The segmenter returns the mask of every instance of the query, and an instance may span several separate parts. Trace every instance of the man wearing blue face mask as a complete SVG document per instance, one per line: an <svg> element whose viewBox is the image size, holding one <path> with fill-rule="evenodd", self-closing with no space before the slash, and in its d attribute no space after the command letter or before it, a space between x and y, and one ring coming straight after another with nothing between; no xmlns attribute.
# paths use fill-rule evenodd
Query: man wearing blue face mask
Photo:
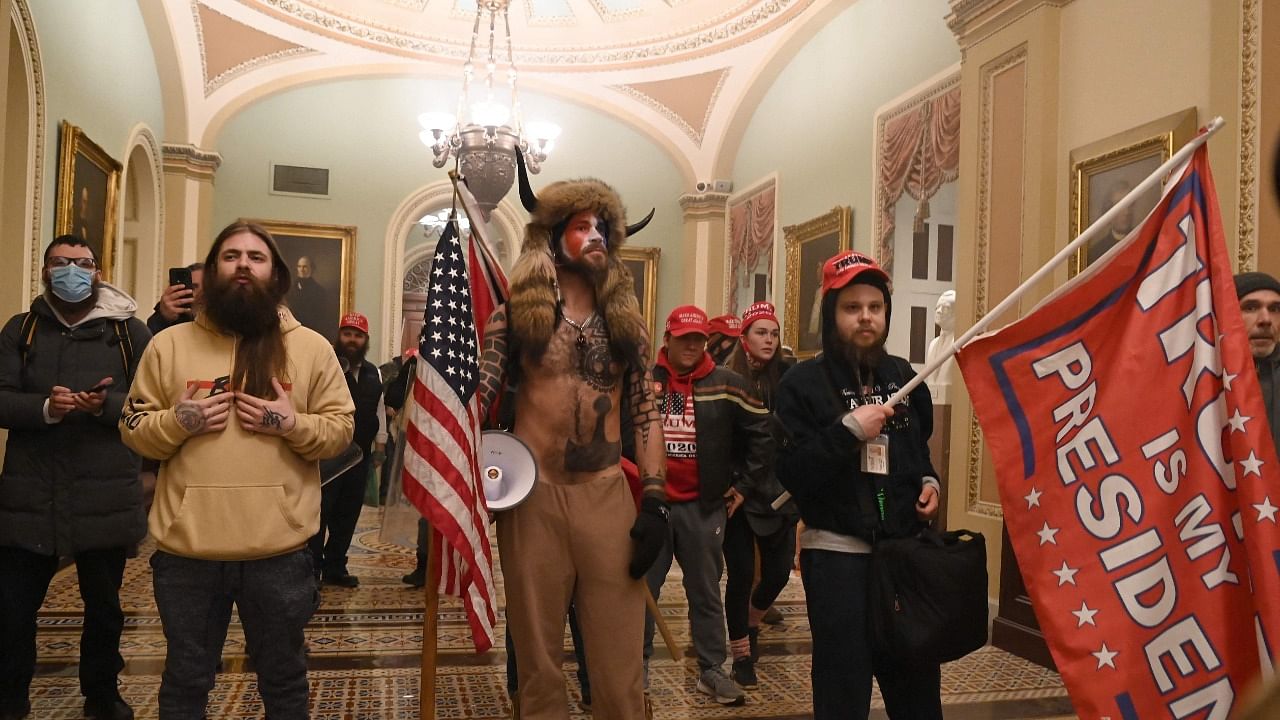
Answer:
<svg viewBox="0 0 1280 720"><path fill-rule="evenodd" d="M145 325L133 317L137 305L128 295L99 279L98 260L92 248L76 235L57 237L45 251L42 276L45 291L31 303L30 311L13 316L0 332L0 426L9 430L0 487L0 647L0 720L25 717L31 711L28 695L36 658L36 617L61 557L74 558L85 608L79 673L85 716L92 718L133 718L133 712L118 693L118 675L124 664L118 647L124 620L119 598L126 556L146 532L138 457L122 444L117 426L137 361L151 338Z"/></svg>

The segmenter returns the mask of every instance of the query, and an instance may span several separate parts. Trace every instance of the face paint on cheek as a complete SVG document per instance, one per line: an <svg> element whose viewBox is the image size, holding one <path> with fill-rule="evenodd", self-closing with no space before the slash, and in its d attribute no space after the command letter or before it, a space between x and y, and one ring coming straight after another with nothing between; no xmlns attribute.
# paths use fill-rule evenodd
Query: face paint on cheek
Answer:
<svg viewBox="0 0 1280 720"><path fill-rule="evenodd" d="M607 251L609 246L609 229L608 224L605 220L601 219L597 221L596 229L601 239L600 241Z"/></svg>

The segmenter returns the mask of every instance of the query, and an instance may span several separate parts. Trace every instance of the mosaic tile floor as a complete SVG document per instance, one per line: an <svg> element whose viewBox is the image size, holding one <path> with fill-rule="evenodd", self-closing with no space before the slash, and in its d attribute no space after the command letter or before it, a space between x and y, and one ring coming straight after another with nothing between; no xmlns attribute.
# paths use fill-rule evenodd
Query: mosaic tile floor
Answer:
<svg viewBox="0 0 1280 720"><path fill-rule="evenodd" d="M307 631L311 657L312 717L321 720L360 718L417 718L423 593L404 586L398 578L413 567L412 551L379 541L376 513L367 508L351 552L350 570L362 580L358 589L324 588L322 606ZM805 718L809 712L809 630L799 578L790 583L776 605L786 619L782 626L766 626L761 635L760 687L750 692L747 706L724 709L694 691L693 660L674 659L661 647L651 667L652 698L658 720L729 718ZM1070 716L1071 707L1058 675L989 646L943 669L943 699L949 719L1045 718ZM510 718L511 710L505 691L505 654L499 650L480 657L473 653L461 606L445 599L440 614L437 718ZM33 718L82 718L76 671L82 615L74 571L67 569L56 576L40 617L39 664L32 690ZM127 663L121 692L140 718L156 718L155 702L164 655L164 640L152 598L148 558L152 548L144 546L139 557L128 562L122 599L127 615L122 651ZM246 666L244 639L238 621L234 618L224 654L225 668L212 695L209 718L262 718L254 675ZM661 596L660 608L680 646L687 647L690 638L678 569L673 569ZM576 707L577 687L571 654L564 667L576 719L591 717ZM877 694L872 707L882 708ZM566 653L572 648L566 631ZM501 572L496 577L501 598Z"/></svg>

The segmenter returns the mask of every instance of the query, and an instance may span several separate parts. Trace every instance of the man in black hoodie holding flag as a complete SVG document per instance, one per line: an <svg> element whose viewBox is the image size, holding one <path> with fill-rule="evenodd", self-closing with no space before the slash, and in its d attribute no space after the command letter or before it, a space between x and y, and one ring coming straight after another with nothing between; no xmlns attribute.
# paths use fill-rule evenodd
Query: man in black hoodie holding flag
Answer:
<svg viewBox="0 0 1280 720"><path fill-rule="evenodd" d="M813 641L812 683L815 720L867 718L873 673L878 680L890 719L942 720L939 665L899 666L872 652L867 617L870 553L876 538L910 536L936 515L939 503L937 474L931 464L927 443L932 430L932 405L928 388L923 383L891 410L882 405L914 375L909 363L884 351L892 308L888 275L871 259L857 252L844 252L828 260L823 269L821 313L823 355L795 366L781 380L775 412L789 434L779 451L776 473L798 505L805 528L800 537L802 571Z"/></svg>

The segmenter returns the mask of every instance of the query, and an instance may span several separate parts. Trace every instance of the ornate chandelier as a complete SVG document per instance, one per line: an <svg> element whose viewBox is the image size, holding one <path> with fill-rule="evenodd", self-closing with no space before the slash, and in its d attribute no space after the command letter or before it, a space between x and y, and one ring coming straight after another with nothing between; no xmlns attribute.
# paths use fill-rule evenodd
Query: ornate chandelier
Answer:
<svg viewBox="0 0 1280 720"><path fill-rule="evenodd" d="M522 123L508 16L509 0L477 0L477 11L468 58L463 68L463 82L456 115L440 112L422 113L418 119L423 129L419 137L434 153L433 165L441 169L452 156L457 159L461 172L487 221L491 212L511 188L516 176L516 151L522 152L530 172L538 173L561 129L552 123ZM471 102L471 85L474 77L482 16L488 13L488 51L484 68L483 99ZM509 105L495 99L495 81L498 65L495 49L497 41L496 23L501 14L506 48L506 84L510 90Z"/></svg>

